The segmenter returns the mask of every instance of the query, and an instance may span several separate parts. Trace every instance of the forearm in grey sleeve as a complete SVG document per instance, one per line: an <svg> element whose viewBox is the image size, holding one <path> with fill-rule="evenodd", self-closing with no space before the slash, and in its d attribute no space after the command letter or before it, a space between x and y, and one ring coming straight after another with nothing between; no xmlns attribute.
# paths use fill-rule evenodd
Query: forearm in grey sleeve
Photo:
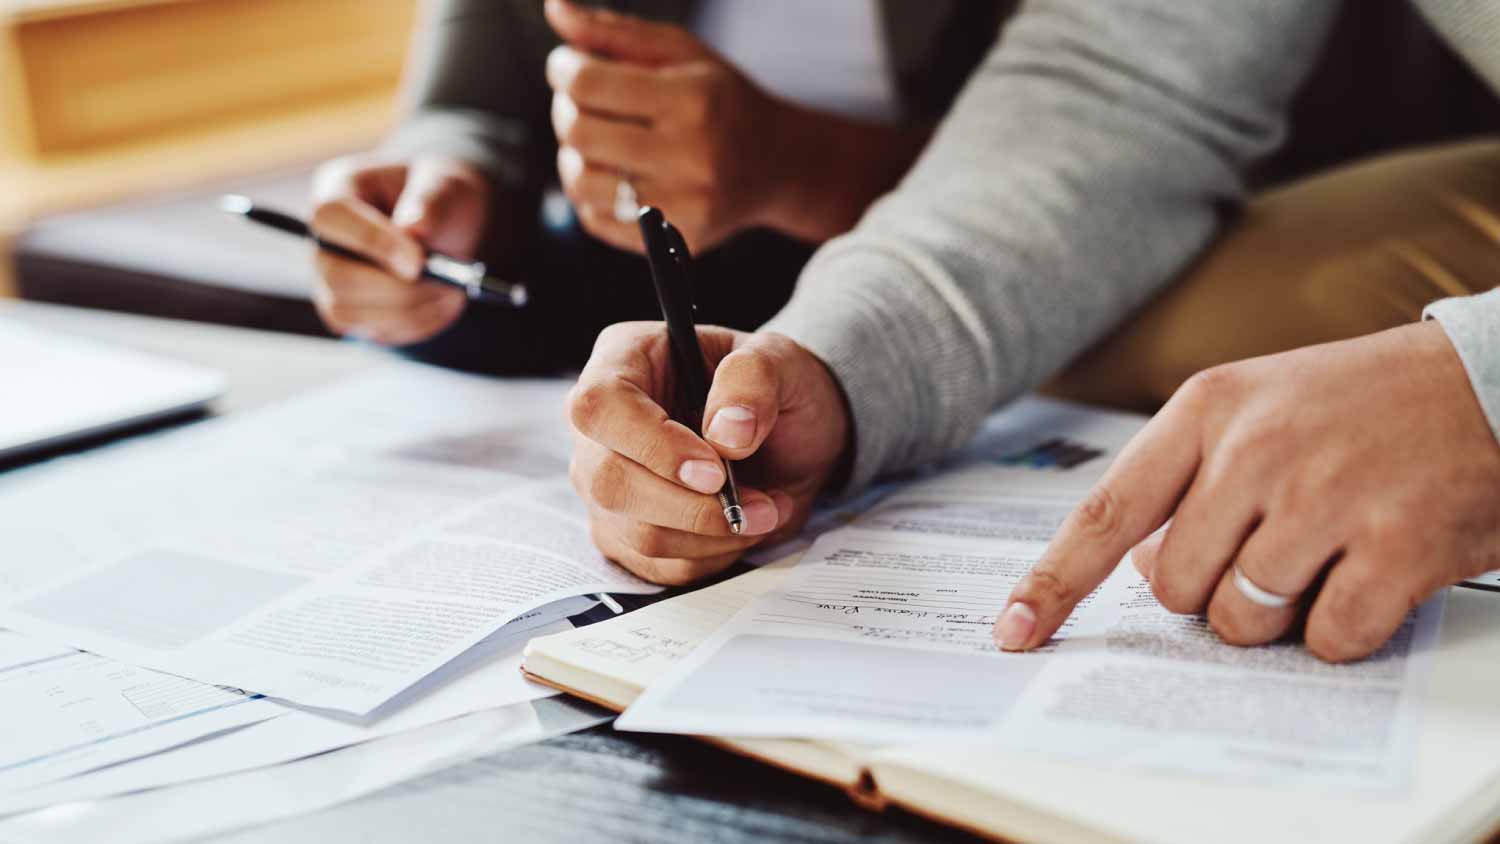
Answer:
<svg viewBox="0 0 1500 844"><path fill-rule="evenodd" d="M1458 353L1491 430L1500 438L1500 288L1480 295L1446 299L1429 305L1423 316L1435 319L1441 324Z"/></svg>
<svg viewBox="0 0 1500 844"><path fill-rule="evenodd" d="M1335 6L1332 0L1035 0L1023 8L967 86L920 159L896 190L879 201L852 232L825 245L805 268L790 304L763 328L787 334L821 357L842 383L854 412L855 450L850 492L882 472L921 465L965 443L993 407L1038 384L1145 301L1201 249L1242 196L1245 164L1273 149L1283 135L1283 111L1318 51Z"/></svg>
<svg viewBox="0 0 1500 844"><path fill-rule="evenodd" d="M384 150L395 156L441 155L462 158L489 172L502 186L519 189L529 182L537 131L548 132L547 113L550 93L545 81L545 56L558 41L542 15L542 4L534 0L437 0L431 3L419 43L414 47L409 113L383 146Z"/></svg>

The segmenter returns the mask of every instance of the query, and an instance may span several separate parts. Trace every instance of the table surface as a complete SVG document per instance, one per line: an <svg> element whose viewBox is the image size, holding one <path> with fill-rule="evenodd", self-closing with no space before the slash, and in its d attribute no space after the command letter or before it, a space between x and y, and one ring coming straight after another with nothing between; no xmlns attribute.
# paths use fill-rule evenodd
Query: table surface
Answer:
<svg viewBox="0 0 1500 844"><path fill-rule="evenodd" d="M450 789L424 788L424 780L398 787L403 830L455 829L455 813L471 813L474 821L493 819L497 841L509 831L528 841L585 841L606 837L624 841L809 842L956 842L976 839L894 809L880 816L856 808L842 792L685 738L618 733L606 726L497 754L428 778L434 784L483 769L487 783L501 783L478 801L411 799L408 794L460 794ZM229 376L229 390L213 407L213 414L237 413L326 385L378 364L388 353L354 343L31 303L0 303L0 317L109 342L221 369ZM341 809L337 807L326 812L262 827L235 837L236 841L321 840L354 839L356 831L338 823ZM361 842L398 840L371 830L358 833ZM392 795L375 794L366 800L392 800Z"/></svg>

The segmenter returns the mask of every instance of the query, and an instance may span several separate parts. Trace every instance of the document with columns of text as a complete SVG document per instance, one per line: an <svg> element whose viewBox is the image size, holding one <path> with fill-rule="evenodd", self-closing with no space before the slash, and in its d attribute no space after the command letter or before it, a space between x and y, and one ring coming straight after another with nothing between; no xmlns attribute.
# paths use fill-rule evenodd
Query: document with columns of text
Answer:
<svg viewBox="0 0 1500 844"><path fill-rule="evenodd" d="M376 709L515 617L561 598L603 592L649 593L659 590L606 560L589 542L585 513L566 480L571 444L562 417L566 382L486 379L395 361L386 369L261 411L201 424L108 449L0 487L7 551L0 563L0 626L141 666L311 706L364 714Z"/></svg>
<svg viewBox="0 0 1500 844"><path fill-rule="evenodd" d="M1370 659L1351 665L1325 666L1294 641L1248 650L1222 644L1201 619L1167 613L1128 561L1082 603L1052 643L1033 653L1002 654L991 640L991 628L1010 590L1041 556L1057 527L1139 424L1052 407L1057 419L1030 418L1031 431L1060 431L1029 447L1023 437L971 456L962 466L891 493L843 528L822 536L776 586L748 603L702 644L653 682L617 723L621 729L747 738L803 738L868 742L965 741L980 738L1008 748L1086 756L1105 764L1193 771L1240 778L1301 776L1312 782L1375 789L1401 788L1409 771L1421 690L1431 664L1442 596L1417 609L1392 643Z"/></svg>

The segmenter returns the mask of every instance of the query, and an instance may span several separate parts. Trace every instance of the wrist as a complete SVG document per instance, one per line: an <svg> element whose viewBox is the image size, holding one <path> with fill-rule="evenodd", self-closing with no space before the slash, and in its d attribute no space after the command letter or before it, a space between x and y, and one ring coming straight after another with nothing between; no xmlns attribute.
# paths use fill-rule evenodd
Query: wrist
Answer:
<svg viewBox="0 0 1500 844"><path fill-rule="evenodd" d="M765 180L767 195L761 205L755 223L807 241L819 243L850 230L873 201L894 187L913 162L930 135L930 128L898 128L868 124L774 100L767 149L772 177Z"/></svg>

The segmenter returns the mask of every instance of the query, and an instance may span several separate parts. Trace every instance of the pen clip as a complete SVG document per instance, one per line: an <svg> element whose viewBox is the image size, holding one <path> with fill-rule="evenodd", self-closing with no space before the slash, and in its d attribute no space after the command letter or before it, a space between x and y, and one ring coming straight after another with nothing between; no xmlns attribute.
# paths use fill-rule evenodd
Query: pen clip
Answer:
<svg viewBox="0 0 1500 844"><path fill-rule="evenodd" d="M696 284L692 269L692 256L679 230L664 218L661 225L667 239L669 251L680 270L678 295L695 315L698 311L696 300Z"/></svg>

